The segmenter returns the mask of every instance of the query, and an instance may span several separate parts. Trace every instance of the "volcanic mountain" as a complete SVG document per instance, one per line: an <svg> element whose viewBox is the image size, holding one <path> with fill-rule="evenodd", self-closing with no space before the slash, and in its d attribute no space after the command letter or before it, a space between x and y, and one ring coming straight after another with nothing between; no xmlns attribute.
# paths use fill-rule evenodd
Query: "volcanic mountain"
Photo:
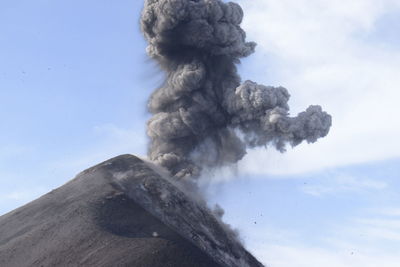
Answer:
<svg viewBox="0 0 400 267"><path fill-rule="evenodd" d="M71 181L28 204L0 217L0 266L9 267L40 266L87 266L178 267L182 266L199 267L259 267L264 266L245 250L230 229L226 227L214 213L210 211L202 201L196 200L177 184L165 178L154 166L132 155L121 155L84 171Z"/></svg>

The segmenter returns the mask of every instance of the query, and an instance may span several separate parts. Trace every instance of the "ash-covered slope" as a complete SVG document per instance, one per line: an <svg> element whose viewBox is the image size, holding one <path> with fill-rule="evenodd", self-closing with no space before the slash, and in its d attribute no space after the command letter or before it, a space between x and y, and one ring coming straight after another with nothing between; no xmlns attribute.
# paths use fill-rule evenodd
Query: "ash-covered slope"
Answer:
<svg viewBox="0 0 400 267"><path fill-rule="evenodd" d="M134 267L197 266L205 267L222 266L231 267L262 266L255 258L248 253L203 205L193 200L176 187L162 177L143 161L131 155L123 155L102 163L83 172L74 179L63 186L20 208L0 217L0 266L10 267L37 266L130 266Z"/></svg>

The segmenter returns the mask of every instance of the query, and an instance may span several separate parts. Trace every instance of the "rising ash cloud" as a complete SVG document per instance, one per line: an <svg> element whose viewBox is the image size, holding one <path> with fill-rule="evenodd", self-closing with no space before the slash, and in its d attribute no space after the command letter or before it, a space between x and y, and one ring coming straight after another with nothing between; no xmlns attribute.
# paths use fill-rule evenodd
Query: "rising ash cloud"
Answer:
<svg viewBox="0 0 400 267"><path fill-rule="evenodd" d="M284 153L287 143L294 147L304 141L311 143L328 134L331 123L331 116L322 110L318 105L310 106L295 117L290 117L288 102L290 96L286 88L261 85L249 80L242 82L235 66L240 63L240 59L248 56L254 52L257 43L246 41L246 34L240 26L243 16L243 11L239 5L231 2L225 3L219 0L146 0L141 18L141 29L148 43L147 52L150 57L155 60L167 75L164 84L153 92L148 103L148 107L153 116L148 122L147 133L151 141L148 153L151 160L168 169L173 176L179 179L198 177L204 168L212 168L237 162L245 156L247 148L262 146L272 146Z"/></svg>

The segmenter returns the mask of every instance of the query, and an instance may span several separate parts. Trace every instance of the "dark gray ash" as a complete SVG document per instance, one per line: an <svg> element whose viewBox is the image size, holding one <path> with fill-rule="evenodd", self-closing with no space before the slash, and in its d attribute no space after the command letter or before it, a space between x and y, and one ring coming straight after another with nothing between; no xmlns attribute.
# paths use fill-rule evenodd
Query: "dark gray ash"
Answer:
<svg viewBox="0 0 400 267"><path fill-rule="evenodd" d="M180 178L198 177L203 168L211 168L237 162L244 157L247 148L270 145L283 152L287 143L294 147L304 141L311 143L328 134L331 124L331 116L322 110L320 106L311 106L294 117L290 117L288 102L290 95L284 87L265 86L251 81L242 82L236 67L240 59L253 53L256 45L254 42L246 42L246 34L240 26L243 16L243 11L239 5L231 2L225 3L220 0L146 0L141 19L141 28L148 43L147 52L167 74L165 83L153 93L148 104L149 109L153 116L149 121L147 131L151 141L148 154L151 160L168 169L173 176Z"/></svg>

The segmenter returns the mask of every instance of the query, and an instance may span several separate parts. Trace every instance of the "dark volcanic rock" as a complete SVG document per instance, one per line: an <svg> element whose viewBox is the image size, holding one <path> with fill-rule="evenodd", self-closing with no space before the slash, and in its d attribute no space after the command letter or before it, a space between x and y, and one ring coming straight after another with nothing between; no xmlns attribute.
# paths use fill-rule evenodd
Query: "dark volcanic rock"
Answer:
<svg viewBox="0 0 400 267"><path fill-rule="evenodd" d="M39 266L93 266L174 267L184 266L197 267L212 267L217 266L232 267L263 266L246 251L234 237L229 230L224 227L201 202L194 201L176 186L163 178L145 162L131 155L122 155L84 171L74 179L63 186L20 208L0 217L0 266L8 267Z"/></svg>

